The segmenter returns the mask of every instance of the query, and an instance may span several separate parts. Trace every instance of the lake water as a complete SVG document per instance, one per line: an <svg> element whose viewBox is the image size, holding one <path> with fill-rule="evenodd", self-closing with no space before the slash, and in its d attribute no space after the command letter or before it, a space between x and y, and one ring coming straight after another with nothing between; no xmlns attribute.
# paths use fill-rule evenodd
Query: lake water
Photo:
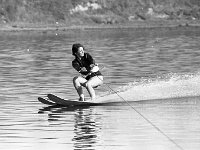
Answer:
<svg viewBox="0 0 200 150"><path fill-rule="evenodd" d="M122 150L126 149L147 150L198 150L200 147L200 82L200 32L199 28L180 28L165 29L163 28L147 29L99 29L75 30L38 32L21 32L1 33L0 38L0 82L1 86L0 91L0 150L26 150L45 149L52 150L57 149L62 150L66 149L95 150ZM71 62L74 58L71 54L71 49L72 43L81 42L85 47L87 52L91 54L99 65L104 75L104 85L97 89L97 95L103 95L108 94L113 95L113 100L119 98L112 90L119 93L122 102L106 106L101 106L78 108L64 108L48 107L38 102L37 97L52 93L65 98L73 98L78 97L72 85L72 79L77 73L71 66Z"/></svg>

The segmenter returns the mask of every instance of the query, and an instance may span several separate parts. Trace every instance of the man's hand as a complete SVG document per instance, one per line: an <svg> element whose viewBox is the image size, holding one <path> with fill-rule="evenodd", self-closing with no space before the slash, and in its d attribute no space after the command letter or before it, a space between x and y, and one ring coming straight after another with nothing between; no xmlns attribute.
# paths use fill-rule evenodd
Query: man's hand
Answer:
<svg viewBox="0 0 200 150"><path fill-rule="evenodd" d="M95 64L91 64L90 66L91 70L94 66L97 66Z"/></svg>
<svg viewBox="0 0 200 150"><path fill-rule="evenodd" d="M90 72L92 73L96 73L95 72L99 71L99 67L96 65L95 65L91 68Z"/></svg>
<svg viewBox="0 0 200 150"><path fill-rule="evenodd" d="M82 67L80 71L81 72L87 72L87 69L84 67Z"/></svg>

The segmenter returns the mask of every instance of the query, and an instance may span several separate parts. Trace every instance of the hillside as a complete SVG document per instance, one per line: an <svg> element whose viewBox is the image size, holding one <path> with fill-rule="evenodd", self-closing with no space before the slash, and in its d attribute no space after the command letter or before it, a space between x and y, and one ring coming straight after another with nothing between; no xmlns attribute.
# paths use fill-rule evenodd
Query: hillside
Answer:
<svg viewBox="0 0 200 150"><path fill-rule="evenodd" d="M11 25L12 27L23 26L53 25L60 26L100 25L104 25L129 24L133 24L137 22L146 22L175 21L200 22L200 0L0 0L0 26L6 26Z"/></svg>

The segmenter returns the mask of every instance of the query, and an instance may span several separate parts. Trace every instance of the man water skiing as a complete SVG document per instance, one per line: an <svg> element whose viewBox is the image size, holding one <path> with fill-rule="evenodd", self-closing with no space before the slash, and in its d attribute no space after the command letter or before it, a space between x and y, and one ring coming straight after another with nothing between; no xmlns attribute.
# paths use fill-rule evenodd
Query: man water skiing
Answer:
<svg viewBox="0 0 200 150"><path fill-rule="evenodd" d="M99 68L95 62L95 61L89 53L84 52L85 49L84 46L78 43L72 45L72 55L76 57L75 58L72 62L72 66L81 74L81 76L77 76L73 78L73 83L76 90L80 98L79 99L80 101L84 101L83 87L85 87L87 90L91 98L91 100L95 100L96 96L95 93L94 88L99 86L103 84L103 76L99 70Z"/></svg>

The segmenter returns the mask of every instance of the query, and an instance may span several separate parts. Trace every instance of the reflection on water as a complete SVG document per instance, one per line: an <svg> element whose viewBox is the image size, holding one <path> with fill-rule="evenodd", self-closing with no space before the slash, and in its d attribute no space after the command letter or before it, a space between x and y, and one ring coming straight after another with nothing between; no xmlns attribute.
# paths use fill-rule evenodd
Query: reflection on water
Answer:
<svg viewBox="0 0 200 150"><path fill-rule="evenodd" d="M94 110L90 109L84 110L79 109L75 115L75 123L74 128L75 126L74 133L76 134L73 139L73 141L75 141L74 147L77 149L83 148L86 149L94 148L95 145L98 139L97 139L98 137L97 136L100 129L100 126L97 124L100 123L98 119L97 121L96 115L93 115L92 111ZM98 117L100 117L99 115Z"/></svg>
<svg viewBox="0 0 200 150"><path fill-rule="evenodd" d="M36 33L31 32L2 34L0 36L0 82L1 86L0 91L0 149L7 150L24 150L47 149L51 150L56 149L93 149L97 150L106 149L137 149L142 150L150 149L175 150L178 148L164 136L158 132L139 115L134 111L126 103L118 105L91 107L85 108L45 107L37 101L37 96L46 96L47 93L53 93L65 98L73 98L77 96L72 84L72 77L78 74L71 66L71 62L73 58L71 54L71 45L75 42L79 42L86 46L88 52L92 54L98 63L105 67L102 71L105 77L105 82L113 89L117 91L125 91L122 96L126 99L133 100L148 100L130 103L140 112L180 146L188 150L199 150L200 124L199 112L200 78L199 72L200 58L200 30L196 28L177 28L175 29L153 29L145 30L123 29L71 30L56 34L54 32ZM109 89L105 85L96 90L98 95L109 93ZM154 102L153 98L159 98ZM174 97L180 97L176 100Z"/></svg>
<svg viewBox="0 0 200 150"><path fill-rule="evenodd" d="M51 107L46 107L40 110L38 113L42 114L40 113L50 112L48 115L48 121L53 122L58 122L58 124L60 124L59 121L64 117L63 114L64 113L69 112L73 112L73 120L71 120L69 121L72 126L74 127L73 132L74 132L74 136L72 139L72 140L74 143L74 149L95 149L95 147L98 141L99 141L99 136L98 138L101 128L101 118L102 118L101 114L95 113L93 108L87 107L65 107L59 108L61 107L49 106Z"/></svg>

